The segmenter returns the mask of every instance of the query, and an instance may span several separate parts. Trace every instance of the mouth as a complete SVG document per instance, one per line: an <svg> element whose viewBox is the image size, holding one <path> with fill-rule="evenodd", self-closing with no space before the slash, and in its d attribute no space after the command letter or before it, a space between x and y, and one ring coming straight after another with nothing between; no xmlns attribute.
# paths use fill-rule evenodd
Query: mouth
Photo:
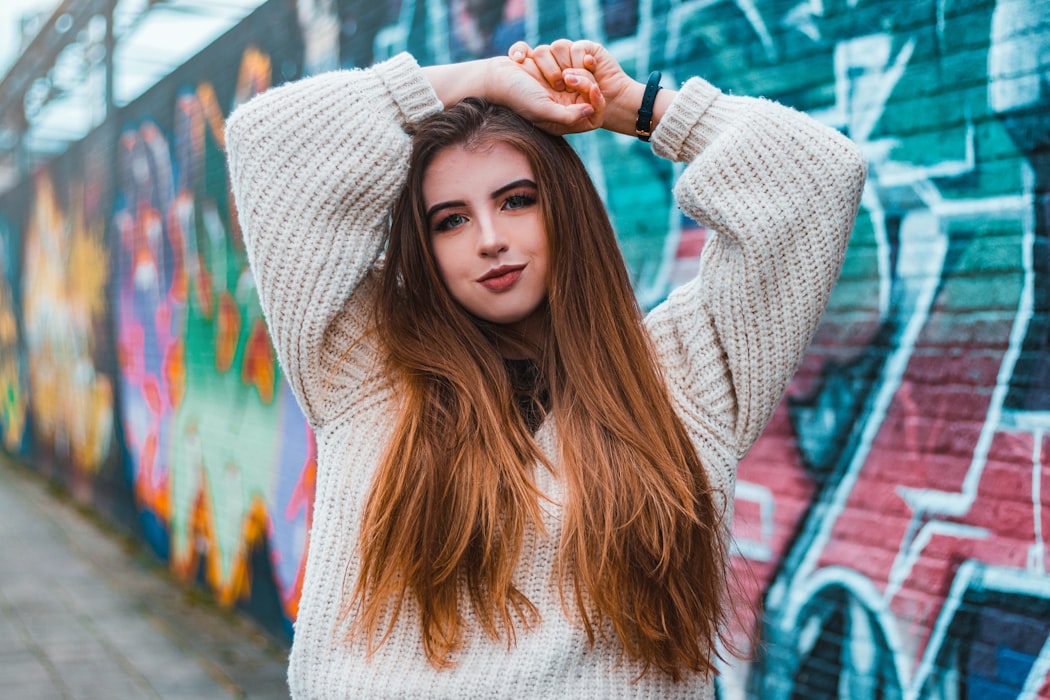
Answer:
<svg viewBox="0 0 1050 700"><path fill-rule="evenodd" d="M504 291L513 285L519 278L526 265L504 265L499 267L491 269L477 279L477 282L491 291Z"/></svg>

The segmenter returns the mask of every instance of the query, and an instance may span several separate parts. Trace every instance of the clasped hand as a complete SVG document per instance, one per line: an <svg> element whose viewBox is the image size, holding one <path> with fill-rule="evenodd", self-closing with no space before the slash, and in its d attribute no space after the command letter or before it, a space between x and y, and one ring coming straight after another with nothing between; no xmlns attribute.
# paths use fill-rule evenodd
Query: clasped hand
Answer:
<svg viewBox="0 0 1050 700"><path fill-rule="evenodd" d="M523 41L515 43L510 49L507 58L493 59L489 80L490 92L498 102L514 110L543 130L557 134L579 133L606 126L607 109L623 99L631 80L605 48L596 42L560 40L548 45L541 45L533 48Z"/></svg>

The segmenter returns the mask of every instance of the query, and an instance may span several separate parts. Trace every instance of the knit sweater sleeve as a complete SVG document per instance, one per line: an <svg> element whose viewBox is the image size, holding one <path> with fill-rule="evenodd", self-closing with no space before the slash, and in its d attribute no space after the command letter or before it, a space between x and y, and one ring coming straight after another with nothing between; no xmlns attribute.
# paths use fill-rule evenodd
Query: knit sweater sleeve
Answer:
<svg viewBox="0 0 1050 700"><path fill-rule="evenodd" d="M329 405L322 387L327 364L321 358L326 332L338 317L350 314L363 318L368 314L360 288L377 260L385 238L389 211L406 178L411 141L404 127L443 108L412 56L403 54L364 70L334 71L272 88L235 110L226 123L226 146L233 193L249 260L270 334L282 367L305 414L315 427L339 407Z"/></svg>
<svg viewBox="0 0 1050 700"><path fill-rule="evenodd" d="M715 451L739 461L755 441L768 421L808 345L840 271L865 180L866 166L856 146L842 135L799 112L767 100L726 95L698 77L686 82L653 133L653 149L660 156L689 163L674 189L680 209L709 230L697 277L677 289L646 320L663 365L672 397L690 430Z"/></svg>

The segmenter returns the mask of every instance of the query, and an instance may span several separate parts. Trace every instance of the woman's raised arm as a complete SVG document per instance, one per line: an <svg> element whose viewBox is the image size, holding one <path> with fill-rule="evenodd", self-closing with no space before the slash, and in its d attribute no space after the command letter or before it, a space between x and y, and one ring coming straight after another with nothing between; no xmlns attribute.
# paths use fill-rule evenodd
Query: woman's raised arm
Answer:
<svg viewBox="0 0 1050 700"><path fill-rule="evenodd" d="M404 180L411 143L405 127L442 109L441 102L411 56L403 54L369 69L331 72L273 88L237 109L227 121L226 142L232 188L247 252L270 333L282 367L307 417L315 424L325 418L321 387L325 331L340 312L363 315L367 312L353 295L377 259L384 239L388 212Z"/></svg>
<svg viewBox="0 0 1050 700"><path fill-rule="evenodd" d="M859 149L843 135L800 112L765 99L725 95L699 77L687 81L653 133L653 148L658 155L690 163L675 186L675 199L684 212L709 230L697 277L676 290L646 320L663 360L672 390L694 424L739 459L757 439L775 409L813 335L839 273L853 227L867 170Z"/></svg>

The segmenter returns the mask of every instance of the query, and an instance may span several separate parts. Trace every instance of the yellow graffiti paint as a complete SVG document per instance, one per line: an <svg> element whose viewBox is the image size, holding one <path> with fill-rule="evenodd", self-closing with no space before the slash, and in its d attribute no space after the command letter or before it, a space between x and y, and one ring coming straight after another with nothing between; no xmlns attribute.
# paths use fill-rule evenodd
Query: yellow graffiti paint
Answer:
<svg viewBox="0 0 1050 700"><path fill-rule="evenodd" d="M108 454L112 438L114 393L111 379L97 370L94 359L99 334L104 333L105 291L109 273L108 257L103 239L104 223L85 221L82 183L72 184L68 212L62 209L49 173L42 171L35 179L35 196L26 236L23 279L25 333L29 359L29 378L32 400L31 407L37 438L49 444L56 454L68 457L75 472L93 476Z"/></svg>

